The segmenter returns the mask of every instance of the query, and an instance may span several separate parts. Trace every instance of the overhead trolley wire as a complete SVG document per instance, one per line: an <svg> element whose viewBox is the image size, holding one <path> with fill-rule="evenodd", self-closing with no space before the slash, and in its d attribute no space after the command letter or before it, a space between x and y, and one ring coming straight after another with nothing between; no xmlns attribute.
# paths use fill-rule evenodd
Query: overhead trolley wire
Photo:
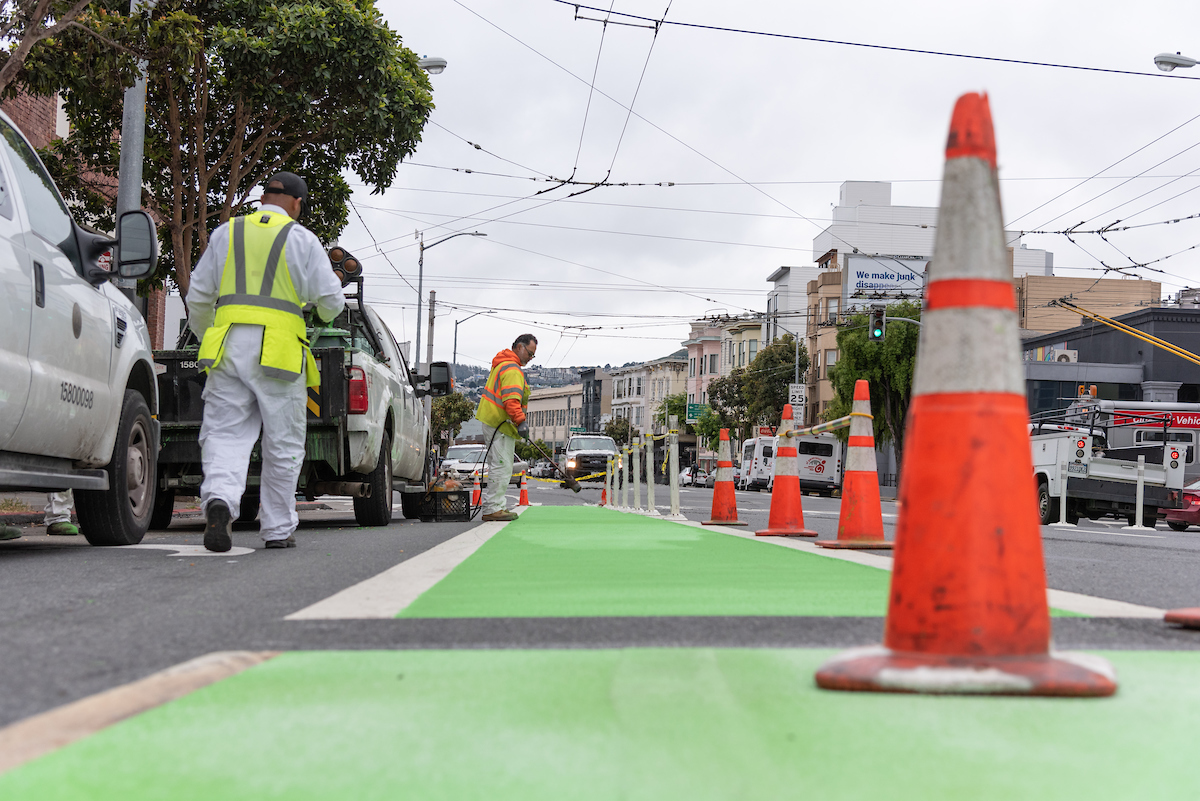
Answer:
<svg viewBox="0 0 1200 801"><path fill-rule="evenodd" d="M888 51L987 61L1001 63L1116 74L1132 75L1146 77L1200 80L1194 76L1157 72L1144 72L1024 60L931 50L830 39L766 31L760 31L671 20L660 23L679 27L782 39ZM568 0L552 0L557 3L579 9L603 12L603 10ZM651 23L658 22L653 18L609 10L612 14Z"/></svg>

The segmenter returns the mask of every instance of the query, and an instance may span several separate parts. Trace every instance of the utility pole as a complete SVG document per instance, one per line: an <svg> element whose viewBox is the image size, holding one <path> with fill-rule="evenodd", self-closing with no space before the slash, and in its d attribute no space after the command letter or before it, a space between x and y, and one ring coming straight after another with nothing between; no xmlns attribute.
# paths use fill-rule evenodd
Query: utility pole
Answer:
<svg viewBox="0 0 1200 801"><path fill-rule="evenodd" d="M436 291L431 290L429 294L428 325L428 331L427 352L425 364L425 368L428 372L433 356L434 325L435 319ZM431 410L432 400L431 396L425 395L423 402L425 420L431 424Z"/></svg>
<svg viewBox="0 0 1200 801"><path fill-rule="evenodd" d="M142 58L138 63L139 78L124 93L122 126L120 142L119 180L115 214L118 219L123 212L140 209L145 130L146 78L147 62ZM138 299L136 290L137 284L136 279L126 279L118 277L114 280L118 288L128 297L145 319L146 313L145 299ZM130 0L130 16L153 9L158 0Z"/></svg>

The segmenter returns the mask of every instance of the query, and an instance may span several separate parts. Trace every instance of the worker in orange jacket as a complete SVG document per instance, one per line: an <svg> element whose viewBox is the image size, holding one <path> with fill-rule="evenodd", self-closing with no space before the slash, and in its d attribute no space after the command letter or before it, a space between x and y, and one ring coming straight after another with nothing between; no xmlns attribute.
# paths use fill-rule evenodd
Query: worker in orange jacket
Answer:
<svg viewBox="0 0 1200 801"><path fill-rule="evenodd" d="M502 350L496 355L475 416L483 425L484 439L489 445L487 464L487 486L482 498L482 521L507 521L516 519L517 515L506 508L506 490L512 475L517 437L528 439L526 414L530 393L530 389L521 368L535 357L538 342L533 334L521 334L514 342L511 349Z"/></svg>

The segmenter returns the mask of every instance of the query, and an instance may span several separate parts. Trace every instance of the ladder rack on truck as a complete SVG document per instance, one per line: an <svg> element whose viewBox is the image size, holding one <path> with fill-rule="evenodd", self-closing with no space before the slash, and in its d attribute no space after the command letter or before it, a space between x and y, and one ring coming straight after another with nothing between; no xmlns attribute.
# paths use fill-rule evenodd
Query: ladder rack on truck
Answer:
<svg viewBox="0 0 1200 801"><path fill-rule="evenodd" d="M1066 492L1065 521L1074 525L1081 517L1097 519L1107 514L1122 516L1132 525L1137 515L1139 456L1145 461L1142 470L1142 500L1144 525L1153 526L1161 509L1181 507L1184 470L1182 449L1168 442L1169 416L1135 415L1121 423L1102 422L1100 405L1082 398L1069 409L1034 416L1030 427L1034 474L1038 485L1039 513L1043 524L1058 522L1064 480ZM1110 434L1124 426L1161 424L1164 432L1163 445L1124 447L1110 447Z"/></svg>

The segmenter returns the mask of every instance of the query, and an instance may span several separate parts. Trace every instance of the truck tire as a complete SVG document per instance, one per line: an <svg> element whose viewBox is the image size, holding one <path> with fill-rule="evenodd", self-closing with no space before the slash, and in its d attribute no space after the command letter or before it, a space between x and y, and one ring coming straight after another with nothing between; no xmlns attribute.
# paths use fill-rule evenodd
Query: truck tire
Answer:
<svg viewBox="0 0 1200 801"><path fill-rule="evenodd" d="M1055 522L1059 519L1058 511L1059 499L1051 497L1048 487L1048 482L1044 479L1039 481L1038 486L1038 503L1040 523L1043 525L1048 525Z"/></svg>
<svg viewBox="0 0 1200 801"><path fill-rule="evenodd" d="M1167 522L1170 529L1179 532L1185 531L1189 528L1189 524L1182 521L1178 521L1168 520Z"/></svg>
<svg viewBox="0 0 1200 801"><path fill-rule="evenodd" d="M96 546L133 545L141 541L149 525L155 503L157 448L150 411L141 394L133 390L125 390L119 426L111 460L106 469L109 480L109 490L79 490L75 492L76 509L82 532L89 543Z"/></svg>
<svg viewBox="0 0 1200 801"><path fill-rule="evenodd" d="M388 525L392 518L392 467L390 439L386 431L382 435L379 457L375 469L369 474L356 479L369 483L371 491L369 498L353 498L355 518L359 525L375 527Z"/></svg>
<svg viewBox="0 0 1200 801"><path fill-rule="evenodd" d="M175 489L159 489L156 495L153 508L148 526L149 530L159 531L169 529L173 516L175 493Z"/></svg>

